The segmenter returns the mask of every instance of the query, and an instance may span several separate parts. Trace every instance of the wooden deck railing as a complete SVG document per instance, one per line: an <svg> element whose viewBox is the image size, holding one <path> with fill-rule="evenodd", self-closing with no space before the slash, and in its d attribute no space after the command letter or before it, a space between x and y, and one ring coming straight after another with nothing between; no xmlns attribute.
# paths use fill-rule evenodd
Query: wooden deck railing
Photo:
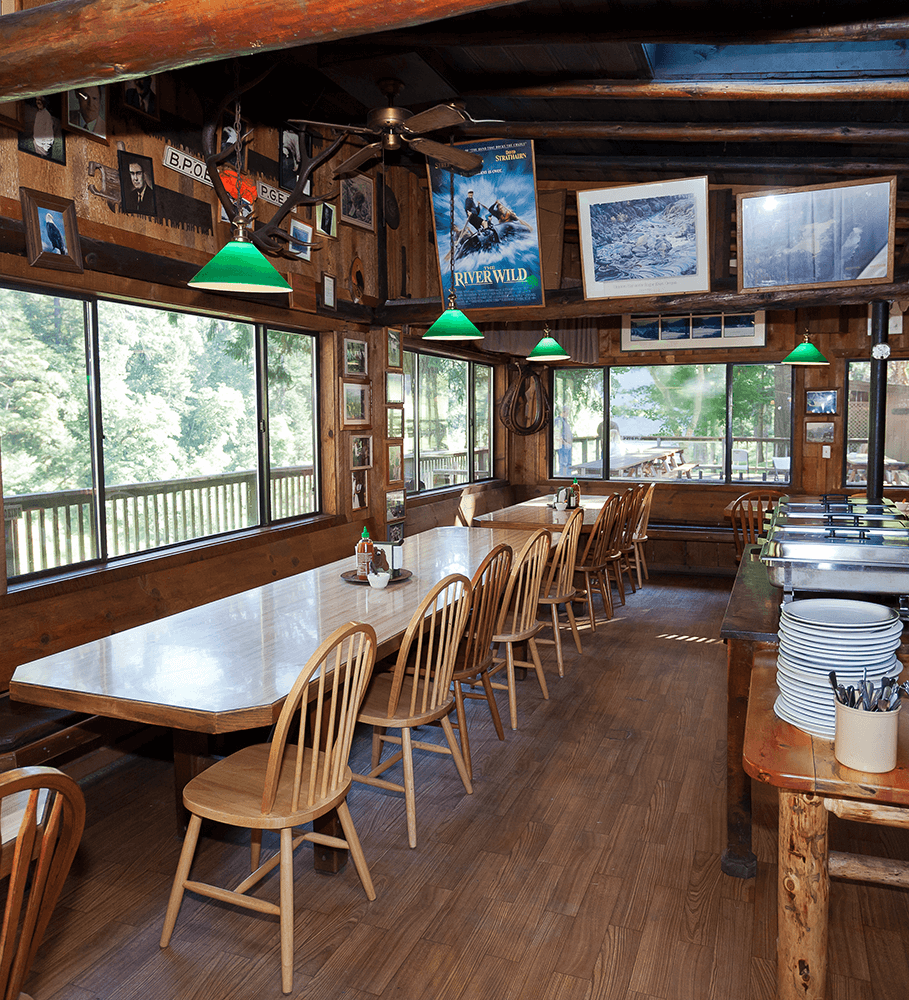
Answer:
<svg viewBox="0 0 909 1000"><path fill-rule="evenodd" d="M105 502L108 554L116 557L253 526L259 522L255 472L244 472L166 482L118 485L107 489ZM96 558L94 500L91 490L75 490L5 497L4 505L7 570L8 576L36 573ZM315 479L312 465L272 470L271 485L272 520L312 513L315 506Z"/></svg>

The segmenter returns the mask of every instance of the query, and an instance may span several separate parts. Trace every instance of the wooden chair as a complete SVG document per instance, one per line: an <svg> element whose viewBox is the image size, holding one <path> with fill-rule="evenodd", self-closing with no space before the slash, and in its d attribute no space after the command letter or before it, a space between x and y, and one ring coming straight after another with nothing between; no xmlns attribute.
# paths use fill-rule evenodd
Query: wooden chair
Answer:
<svg viewBox="0 0 909 1000"><path fill-rule="evenodd" d="M455 658L465 627L471 599L471 581L459 574L452 574L436 584L417 609L405 633L393 670L375 675L368 689L357 720L373 727L372 767L368 774L353 774L354 781L404 793L409 845L416 848L416 815L412 747L451 755L467 793L473 793L470 778L448 717L455 704L451 689ZM436 722L440 724L447 740L447 746L412 739L411 729ZM403 763L403 785L378 777L399 761ZM382 762L381 755L384 742L396 745L401 749ZM401 730L401 736L390 736L385 733L388 728Z"/></svg>
<svg viewBox="0 0 909 1000"><path fill-rule="evenodd" d="M631 573L626 552L628 546L626 536L633 535L633 529L628 527L634 515L633 511L636 495L636 487L630 487L620 494L619 504L614 524L613 535L608 548L607 563L612 572L616 585L620 603L625 605L625 590L622 573L627 572L631 581Z"/></svg>
<svg viewBox="0 0 909 1000"><path fill-rule="evenodd" d="M349 622L330 635L309 659L287 696L270 743L249 746L217 762L186 784L182 801L191 814L159 942L162 948L169 945L185 890L263 913L279 915L283 991L287 995L293 988L293 853L302 841L348 848L368 899L375 899L375 891L346 800L352 779L348 761L357 713L373 669L377 642L372 626ZM233 890L188 879L203 818L252 830L251 873ZM313 831L294 834L292 829L315 819L335 808L344 834L344 839ZM247 895L247 891L279 865L279 903ZM279 830L280 849L260 865L262 830Z"/></svg>
<svg viewBox="0 0 909 1000"><path fill-rule="evenodd" d="M591 630L596 631L596 625L593 603L594 586L598 589L602 598L607 618L611 618L614 612L610 585L607 575L610 553L614 535L616 518L620 508L620 495L614 492L604 503L590 532L583 550L574 568L576 591L575 601L586 601Z"/></svg>
<svg viewBox="0 0 909 1000"><path fill-rule="evenodd" d="M459 644L452 677L461 750L468 776L472 779L472 765L465 709L465 699L486 699L499 740L504 740L504 734L489 673L493 665L493 638L512 564L513 550L507 544L498 544L483 560L471 580L472 595L470 612L464 634ZM483 686L483 694L472 689L478 684Z"/></svg>
<svg viewBox="0 0 909 1000"><path fill-rule="evenodd" d="M536 636L544 626L536 617L541 586L551 548L551 538L548 530L541 528L532 533L513 563L492 641L494 645L505 645L505 658L495 657L489 673L490 678L501 669L506 670L506 683L492 682L493 689L508 691L511 729L517 730L516 666L534 670L544 699L549 700L548 691L536 644ZM514 650L516 645L526 643L532 661L515 660Z"/></svg>
<svg viewBox="0 0 909 1000"><path fill-rule="evenodd" d="M736 562L740 561L746 545L756 544L763 527L764 513L773 507L782 494L778 491L759 490L743 494L734 501L730 513L734 536Z"/></svg>
<svg viewBox="0 0 909 1000"><path fill-rule="evenodd" d="M54 768L43 766L17 768L0 775L0 829L2 833L0 852L0 876L8 882L0 947L0 996L5 1000L30 1000L21 989L47 927L82 836L85 818L84 798L79 787L71 778Z"/></svg>
<svg viewBox="0 0 909 1000"><path fill-rule="evenodd" d="M644 580L649 580L649 576L644 549L644 544L648 539L647 534L654 491L656 484L652 482L646 489L640 507L636 526L633 535L633 560L637 578L638 589L642 588Z"/></svg>
<svg viewBox="0 0 909 1000"><path fill-rule="evenodd" d="M538 643L553 644L556 649L559 677L564 676L564 663L559 622L559 607L564 605L577 651L582 652L572 601L576 593L573 581L579 537L583 521L583 509L579 508L573 511L561 532L543 581L538 601L539 609L550 611L553 639L537 639Z"/></svg>

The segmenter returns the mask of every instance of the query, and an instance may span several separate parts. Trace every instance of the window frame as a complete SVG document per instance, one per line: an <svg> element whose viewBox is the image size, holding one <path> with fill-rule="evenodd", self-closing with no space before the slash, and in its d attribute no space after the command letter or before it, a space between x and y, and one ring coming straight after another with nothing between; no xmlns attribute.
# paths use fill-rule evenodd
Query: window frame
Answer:
<svg viewBox="0 0 909 1000"><path fill-rule="evenodd" d="M86 443L90 450L93 515L91 526L95 556L31 571L7 575L9 589L39 583L63 576L81 575L99 569L150 558L264 530L283 528L289 525L313 520L323 515L320 385L321 371L318 331L232 316L228 313L204 313L166 303L131 302L125 303L137 308L244 324L251 328L251 361L253 368L253 408L255 416L255 469L258 516L252 524L128 552L111 555L108 542L106 485L104 471L103 386L101 376L99 302L122 302L114 296L88 294L64 289L49 289L3 280L2 289L24 294L69 300L82 305L88 422ZM312 358L313 385L310 403L312 407L314 485L312 511L279 518L274 516L271 501L271 460L269 444L267 341L270 331L309 338ZM4 506L10 497L3 495Z"/></svg>

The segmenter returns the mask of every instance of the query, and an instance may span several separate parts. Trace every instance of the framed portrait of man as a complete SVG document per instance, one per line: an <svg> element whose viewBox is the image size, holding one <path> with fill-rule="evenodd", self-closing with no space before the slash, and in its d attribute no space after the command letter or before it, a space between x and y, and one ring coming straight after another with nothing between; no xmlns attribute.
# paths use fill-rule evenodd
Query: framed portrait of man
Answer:
<svg viewBox="0 0 909 1000"><path fill-rule="evenodd" d="M109 144L107 133L107 87L102 85L82 86L67 92L65 128L104 144Z"/></svg>
<svg viewBox="0 0 909 1000"><path fill-rule="evenodd" d="M135 214L156 217L157 213L152 160L148 157L122 150L118 150L118 160L121 188L121 211L128 214Z"/></svg>

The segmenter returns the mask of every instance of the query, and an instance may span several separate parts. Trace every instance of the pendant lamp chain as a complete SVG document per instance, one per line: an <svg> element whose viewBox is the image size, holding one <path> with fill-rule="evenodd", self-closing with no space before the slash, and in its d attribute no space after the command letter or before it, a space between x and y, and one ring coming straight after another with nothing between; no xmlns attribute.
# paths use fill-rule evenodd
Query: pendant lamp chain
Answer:
<svg viewBox="0 0 909 1000"><path fill-rule="evenodd" d="M449 259L450 263L450 275L449 308L456 308L454 265L455 238L454 233L455 228L454 219L454 190L453 171L449 168L450 188L450 255Z"/></svg>

